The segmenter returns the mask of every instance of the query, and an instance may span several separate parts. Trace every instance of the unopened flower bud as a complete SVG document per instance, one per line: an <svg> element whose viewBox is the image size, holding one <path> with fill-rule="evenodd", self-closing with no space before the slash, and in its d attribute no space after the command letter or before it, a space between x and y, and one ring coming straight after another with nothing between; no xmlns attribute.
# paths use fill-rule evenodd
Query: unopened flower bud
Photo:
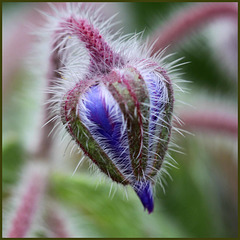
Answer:
<svg viewBox="0 0 240 240"><path fill-rule="evenodd" d="M171 130L171 119L173 104L172 88L168 79L165 79L160 69L147 73L145 69L142 74L135 68L130 66L120 69L114 69L108 74L102 77L97 77L87 82L81 81L71 90L66 93L62 102L62 120L70 134L85 153L99 168L103 172L115 181L124 185L130 184L136 192L145 207L149 212L153 212L153 204L152 187L156 175L162 164L167 147Z"/></svg>
<svg viewBox="0 0 240 240"><path fill-rule="evenodd" d="M84 10L81 5L74 6L70 4L67 9L59 12L56 19L49 24L49 31L56 27L51 40L53 48L51 66L57 69L50 69L50 73L59 73L53 75L52 88L49 92L53 95L51 102L53 109L53 119L60 117L64 126L76 143L100 170L114 181L124 185L131 185L139 197L144 207L150 213L154 209L152 190L157 175L162 166L167 149L171 132L171 122L173 107L173 92L171 82L166 71L162 67L162 62L159 56L150 57L151 49L146 45L140 43L137 35L124 42L124 38L118 39L110 30L111 24L100 19L98 15L88 10Z"/></svg>

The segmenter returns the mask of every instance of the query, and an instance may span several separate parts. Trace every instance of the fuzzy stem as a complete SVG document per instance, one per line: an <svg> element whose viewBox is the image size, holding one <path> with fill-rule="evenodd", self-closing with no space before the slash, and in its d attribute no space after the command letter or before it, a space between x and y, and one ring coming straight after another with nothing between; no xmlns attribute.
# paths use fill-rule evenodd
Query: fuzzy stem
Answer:
<svg viewBox="0 0 240 240"><path fill-rule="evenodd" d="M95 74L99 71L103 73L111 69L113 65L118 64L123 64L123 60L120 55L114 52L105 40L102 34L90 23L85 19L77 19L71 16L70 18L59 24L63 30L55 32L56 36L64 33L64 32L68 35L73 36L77 36L79 40L85 44L85 47L89 53L90 59L89 73Z"/></svg>
<svg viewBox="0 0 240 240"><path fill-rule="evenodd" d="M15 212L13 217L11 227L9 231L8 236L10 238L24 238L29 231L33 222L34 218L35 215L38 208L39 202L44 192L46 180L45 182L45 174L40 173L39 171L31 173L30 172L31 175L22 187L24 188L24 192L22 196L18 196L19 199L20 197L20 202L18 207Z"/></svg>
<svg viewBox="0 0 240 240"><path fill-rule="evenodd" d="M2 90L3 96L3 101L11 94L12 88L14 84L14 80L17 79L14 75L19 68L21 67L24 62L23 60L28 56L29 50L31 50L35 39L34 35L28 33L33 31L30 26L36 26L45 24L45 20L38 12L37 14L36 9L46 12L50 11L48 4L40 2L35 4L31 3L27 9L27 10L22 11L22 15L19 15L17 25L15 22L13 23L6 24L4 18L3 21L4 32L3 37L3 71L2 82L3 92ZM10 24L15 26L12 31L10 25ZM56 5L61 5L61 3L56 3Z"/></svg>
<svg viewBox="0 0 240 240"><path fill-rule="evenodd" d="M182 12L178 16L174 16L171 21L165 24L163 28L157 30L153 35L150 42L152 43L156 41L153 48L153 53L157 52L159 49L163 49L168 46L172 47L184 37L195 29L200 27L206 23L211 21L217 18L226 17L233 17L237 22L238 15L238 11L237 4L233 3L204 3L196 6L192 6Z"/></svg>
<svg viewBox="0 0 240 240"><path fill-rule="evenodd" d="M48 103L44 105L43 114L43 118L42 120L43 124L50 122L44 126L40 134L40 137L38 147L35 153L34 152L35 157L43 159L47 159L49 158L53 140L52 138L53 134L49 136L50 131L54 128L55 122L53 121L49 121L52 117L51 104L47 102L52 98L54 94L49 92L45 95L45 99L44 102ZM55 59L57 59L57 54L53 53L49 60L49 67L46 79L47 80L47 84L46 89L49 89L54 86L55 82L56 79L60 77L59 73L57 71L59 68L59 61Z"/></svg>
<svg viewBox="0 0 240 240"><path fill-rule="evenodd" d="M201 111L197 112L183 112L179 114L180 119L185 123L182 127L178 123L177 126L180 127L187 129L193 129L210 132L209 131L209 130L213 132L219 132L228 133L236 137L238 136L238 121L236 117L229 114L217 112L204 111Z"/></svg>

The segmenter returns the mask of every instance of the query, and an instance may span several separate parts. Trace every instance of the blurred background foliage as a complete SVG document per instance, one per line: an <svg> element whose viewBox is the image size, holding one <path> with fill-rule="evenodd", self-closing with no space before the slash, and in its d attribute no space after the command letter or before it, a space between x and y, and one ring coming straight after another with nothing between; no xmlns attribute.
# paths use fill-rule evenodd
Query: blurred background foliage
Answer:
<svg viewBox="0 0 240 240"><path fill-rule="evenodd" d="M183 137L179 135L174 136L176 144L180 146L184 154L172 152L172 156L178 163L178 169L173 168L169 170L172 180L168 178L165 194L159 185L155 189L155 211L150 215L143 211L142 205L133 191L128 187L128 199L126 199L124 189L120 187L112 198L108 196L112 184L107 180L99 182L99 176L90 173L88 163L84 163L72 178L71 175L79 159L77 153L70 154L68 149L64 157L56 145L55 165L52 171L50 180L49 193L44 201L57 202L64 215L64 219L69 225L69 231L72 236L79 237L236 237L238 232L238 206L237 139L227 134L193 131L194 136L187 134ZM18 68L12 69L11 80L3 101L2 190L4 216L8 214L10 201L14 194L14 190L18 184L25 165L28 161L31 144L37 140L40 124L44 83L42 79L38 80L23 60ZM208 107L212 104L219 106L223 112L231 111L237 114L237 81L228 73L209 42L209 34L210 28L214 31L215 22L199 31L195 32L174 48L176 54L172 59L184 56L184 60L191 63L182 66L183 78L193 83L187 85L188 93L179 95L179 99L192 105L194 112L200 106ZM154 29L165 22L169 18L173 17L175 12L192 3L117 3L108 5L108 2L105 6L106 11L119 11L120 26L125 33L145 30L144 37L150 35ZM18 16L22 17L27 9L33 7L31 3L3 3L3 43L6 43L11 27ZM35 232L33 237L48 236L44 228L39 227ZM190 107L182 105L177 110L185 109ZM216 31L214 36L218 39L220 33ZM118 187L114 183L112 192ZM7 225L6 220L2 222Z"/></svg>

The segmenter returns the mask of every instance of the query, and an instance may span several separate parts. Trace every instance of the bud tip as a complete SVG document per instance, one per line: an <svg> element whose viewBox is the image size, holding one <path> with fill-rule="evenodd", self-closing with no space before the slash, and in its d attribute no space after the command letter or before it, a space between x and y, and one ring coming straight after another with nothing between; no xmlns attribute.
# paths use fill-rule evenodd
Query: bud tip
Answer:
<svg viewBox="0 0 240 240"><path fill-rule="evenodd" d="M147 181L148 182L137 182L137 183L134 188L144 207L144 210L147 209L149 214L153 212L154 206L153 198L152 189L151 183Z"/></svg>

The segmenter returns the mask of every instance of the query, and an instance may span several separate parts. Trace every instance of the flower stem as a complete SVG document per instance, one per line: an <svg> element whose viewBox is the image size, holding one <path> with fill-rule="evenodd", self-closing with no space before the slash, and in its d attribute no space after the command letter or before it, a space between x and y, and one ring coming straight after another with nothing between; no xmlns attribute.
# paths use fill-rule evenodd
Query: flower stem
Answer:
<svg viewBox="0 0 240 240"><path fill-rule="evenodd" d="M228 133L235 137L239 136L238 135L238 121L236 117L232 115L224 113L218 112L202 111L198 111L200 112L183 112L179 114L180 119L184 122L184 126L179 126L186 129L193 129L210 132L209 131L209 130L213 132L219 132Z"/></svg>
<svg viewBox="0 0 240 240"><path fill-rule="evenodd" d="M35 157L47 160L48 159L49 160L51 150L53 141L52 136L54 135L49 135L49 134L54 127L55 123L54 120L51 120L53 116L52 117L51 105L48 101L53 97L53 93L49 92L47 93L46 93L44 102L47 103L44 105L43 112L43 116L42 121L44 126L41 130L40 135L38 146L34 154ZM59 68L58 63L59 62L55 60L55 54L52 54L52 55L49 60L49 67L48 72L46 78L46 89L49 89L54 86L55 82L56 79L60 77L59 73L57 71Z"/></svg>
<svg viewBox="0 0 240 240"><path fill-rule="evenodd" d="M192 6L182 12L178 15L173 17L170 21L161 28L156 30L152 37L150 42L152 43L155 41L157 42L154 44L153 53L168 46L172 47L178 42L183 39L186 35L190 33L197 28L201 27L204 24L213 20L217 18L226 17L233 17L237 22L238 15L238 11L237 4L233 3L205 3Z"/></svg>
<svg viewBox="0 0 240 240"><path fill-rule="evenodd" d="M10 229L8 233L8 238L24 238L29 231L31 227L38 208L39 208L39 202L43 196L46 183L46 176L42 170L40 173L39 168L34 167L29 169L24 175L27 175L27 179L21 184L21 188L23 188L23 194L20 193L17 197L19 200L19 204L14 213L12 220Z"/></svg>

